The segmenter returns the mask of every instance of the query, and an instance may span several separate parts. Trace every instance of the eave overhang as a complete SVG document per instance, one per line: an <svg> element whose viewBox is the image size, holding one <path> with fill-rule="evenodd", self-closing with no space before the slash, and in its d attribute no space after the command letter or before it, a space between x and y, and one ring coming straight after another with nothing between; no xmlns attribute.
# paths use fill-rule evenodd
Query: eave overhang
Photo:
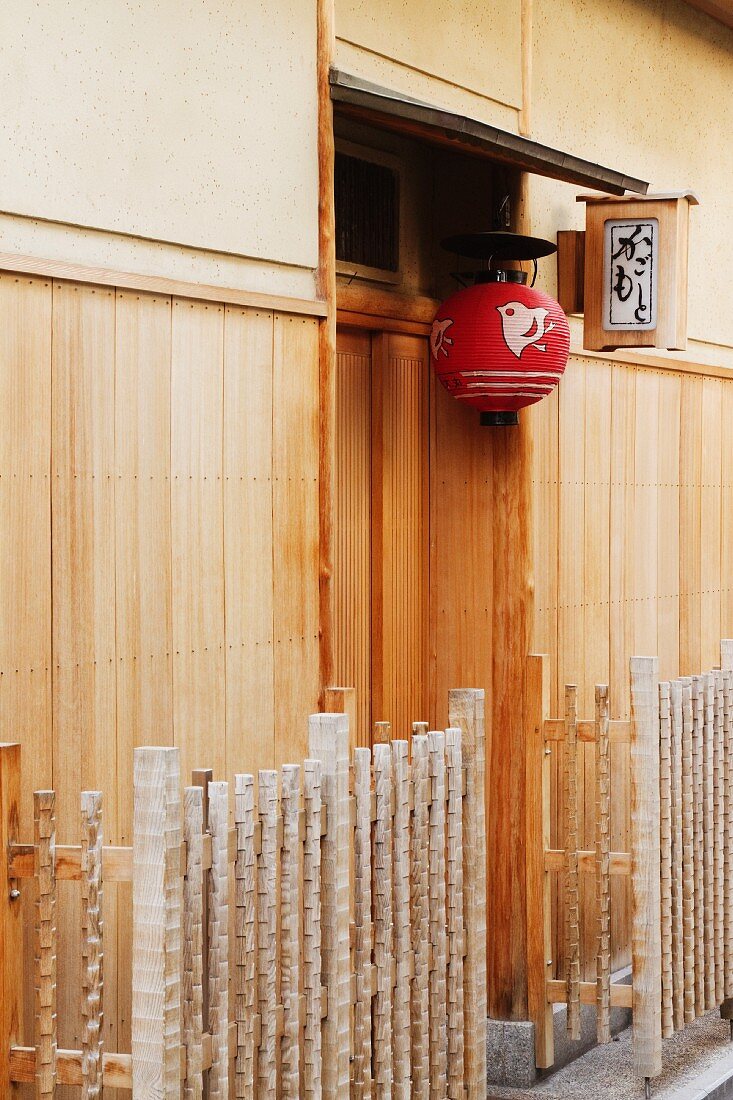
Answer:
<svg viewBox="0 0 733 1100"><path fill-rule="evenodd" d="M526 171L615 195L622 195L629 191L645 195L649 187L647 182L605 167L482 122L429 105L333 68L330 73L331 97L340 113L385 129L396 131L426 142L450 147L457 151L507 163Z"/></svg>

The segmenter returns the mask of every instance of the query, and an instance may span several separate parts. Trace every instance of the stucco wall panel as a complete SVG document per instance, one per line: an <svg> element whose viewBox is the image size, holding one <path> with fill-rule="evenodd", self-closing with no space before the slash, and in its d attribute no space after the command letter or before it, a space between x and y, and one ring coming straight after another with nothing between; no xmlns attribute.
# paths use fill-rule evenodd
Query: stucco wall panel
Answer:
<svg viewBox="0 0 733 1100"><path fill-rule="evenodd" d="M624 0L610 5L599 0L534 0L532 115L534 138L650 181L652 191L695 190L702 204L690 213L689 337L714 343L733 344L733 317L726 306L729 296L728 256L733 235L733 210L730 204L730 182L733 177L733 149L729 137L733 129L733 32L679 2ZM584 227L584 208L574 202L577 189L538 178L532 182L534 230L551 236L559 229Z"/></svg>
<svg viewBox="0 0 733 1100"><path fill-rule="evenodd" d="M96 4L86 0L49 0L39 6L8 0L0 7L0 38L6 63L0 71L0 209L307 267L317 264L317 125L315 0L249 0L198 0L183 4L168 0L132 0L125 4Z"/></svg>
<svg viewBox="0 0 733 1100"><path fill-rule="evenodd" d="M508 105L521 107L521 33L518 0L461 0L460 4L431 0L385 0L378 4L365 0L336 0L336 30L340 38L363 47L377 55L398 61L415 70Z"/></svg>

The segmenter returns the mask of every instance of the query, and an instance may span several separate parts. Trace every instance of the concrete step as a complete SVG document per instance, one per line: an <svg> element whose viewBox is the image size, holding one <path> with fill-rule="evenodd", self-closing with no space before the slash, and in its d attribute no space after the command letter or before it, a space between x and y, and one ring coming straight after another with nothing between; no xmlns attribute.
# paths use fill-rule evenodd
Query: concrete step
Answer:
<svg viewBox="0 0 733 1100"><path fill-rule="evenodd" d="M719 1013L715 1010L663 1043L663 1074L651 1083L651 1100L733 1100L733 1044L731 1040L729 1023L720 1019ZM535 1084L527 1088L489 1085L488 1095L491 1100L638 1100L644 1098L644 1082L634 1076L631 1040L631 1029L627 1029L603 1048L595 1047L562 1069L538 1079Z"/></svg>

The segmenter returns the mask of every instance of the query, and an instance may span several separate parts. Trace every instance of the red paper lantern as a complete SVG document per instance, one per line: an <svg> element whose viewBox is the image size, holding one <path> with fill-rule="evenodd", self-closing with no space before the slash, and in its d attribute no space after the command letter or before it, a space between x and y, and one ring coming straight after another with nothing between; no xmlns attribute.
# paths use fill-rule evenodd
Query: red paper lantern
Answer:
<svg viewBox="0 0 733 1100"><path fill-rule="evenodd" d="M461 402L486 413L511 414L546 397L558 383L567 363L570 338L567 319L560 305L548 295L518 282L493 281L478 283L454 294L440 306L433 324L430 341L435 370L443 386Z"/></svg>

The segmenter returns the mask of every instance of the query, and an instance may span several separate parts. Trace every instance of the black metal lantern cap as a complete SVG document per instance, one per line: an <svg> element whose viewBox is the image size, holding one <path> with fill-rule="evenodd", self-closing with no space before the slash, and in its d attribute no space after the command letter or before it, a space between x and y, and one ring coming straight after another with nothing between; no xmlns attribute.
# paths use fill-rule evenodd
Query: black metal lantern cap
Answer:
<svg viewBox="0 0 733 1100"><path fill-rule="evenodd" d="M449 252L472 259L503 261L512 261L535 260L557 252L557 245L544 239L502 230L460 234L444 238L441 242L441 247Z"/></svg>

